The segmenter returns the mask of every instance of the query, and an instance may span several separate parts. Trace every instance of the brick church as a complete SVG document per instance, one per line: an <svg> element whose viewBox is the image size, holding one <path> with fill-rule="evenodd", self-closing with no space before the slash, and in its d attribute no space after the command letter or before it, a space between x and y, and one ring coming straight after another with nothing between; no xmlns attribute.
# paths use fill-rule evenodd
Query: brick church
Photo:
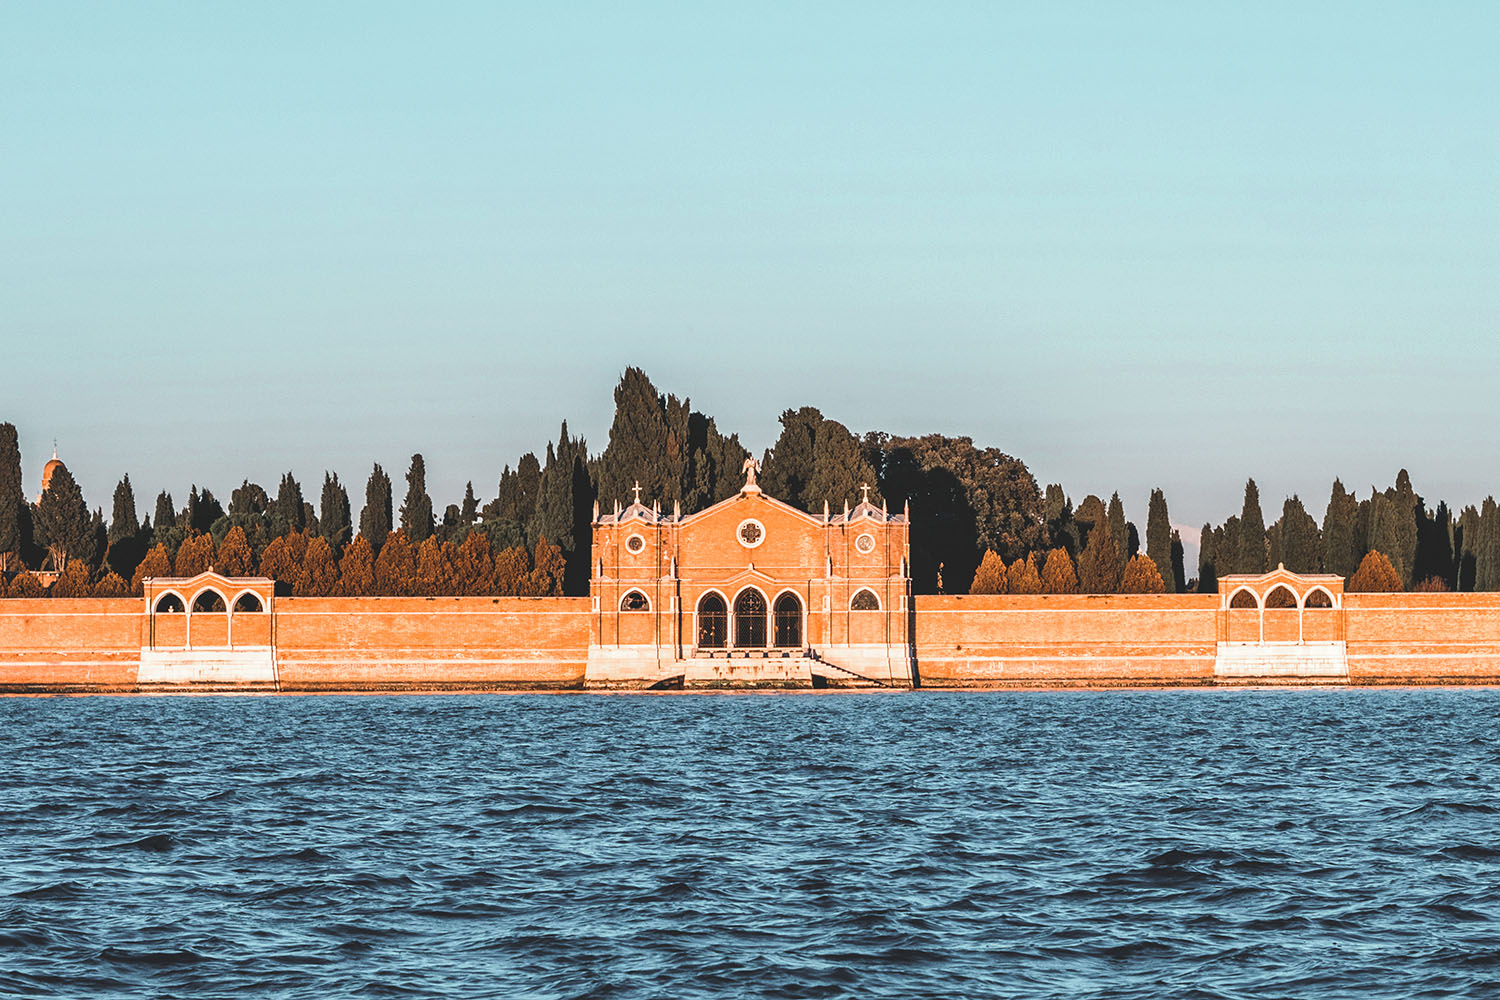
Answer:
<svg viewBox="0 0 1500 1000"><path fill-rule="evenodd" d="M734 496L696 514L667 513L642 501L638 487L631 505L593 518L590 629L586 679L589 687L697 687L805 684L911 687L914 679L910 622L909 517L864 500L840 513L809 514L764 494L756 483L757 463L747 458L745 486Z"/></svg>

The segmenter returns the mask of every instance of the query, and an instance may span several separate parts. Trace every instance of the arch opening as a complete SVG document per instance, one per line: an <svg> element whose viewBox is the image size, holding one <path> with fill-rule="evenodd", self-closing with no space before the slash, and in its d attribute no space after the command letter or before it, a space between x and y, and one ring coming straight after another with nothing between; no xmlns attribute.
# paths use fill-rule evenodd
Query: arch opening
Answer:
<svg viewBox="0 0 1500 1000"><path fill-rule="evenodd" d="M774 617L774 645L779 648L793 648L802 646L802 603L796 594L787 591L777 598L773 607Z"/></svg>
<svg viewBox="0 0 1500 1000"><path fill-rule="evenodd" d="M880 611L880 601L872 590L865 588L858 591L851 600L850 607L851 611Z"/></svg>
<svg viewBox="0 0 1500 1000"><path fill-rule="evenodd" d="M650 607L649 602L645 595L640 590L631 590L623 596L620 606L621 612L638 612L649 611Z"/></svg>
<svg viewBox="0 0 1500 1000"><path fill-rule="evenodd" d="M258 613L263 611L264 607L259 597L252 593L244 593L237 598L233 606L233 612L238 613Z"/></svg>
<svg viewBox="0 0 1500 1000"><path fill-rule="evenodd" d="M724 648L727 644L727 610L723 598L715 593L707 593L699 600L697 611L697 646L701 648Z"/></svg>
<svg viewBox="0 0 1500 1000"><path fill-rule="evenodd" d="M755 588L746 588L736 598L734 604L734 631L736 648L764 648L767 644L767 601L763 594Z"/></svg>
<svg viewBox="0 0 1500 1000"><path fill-rule="evenodd" d="M216 591L209 589L201 592L194 598L192 609L193 613L222 613L226 611L226 603L223 597Z"/></svg>
<svg viewBox="0 0 1500 1000"><path fill-rule="evenodd" d="M1265 604L1266 609L1293 609L1299 606L1296 597L1290 589L1284 585L1278 585L1266 595Z"/></svg>
<svg viewBox="0 0 1500 1000"><path fill-rule="evenodd" d="M182 599L174 593L168 593L161 596L157 601L153 612L159 614L176 613L182 613L186 610Z"/></svg>
<svg viewBox="0 0 1500 1000"><path fill-rule="evenodd" d="M1229 608L1234 609L1245 609L1256 610L1259 606L1254 594L1249 589L1239 589L1232 597L1229 603Z"/></svg>
<svg viewBox="0 0 1500 1000"><path fill-rule="evenodd" d="M1330 609L1333 605L1331 597L1327 591L1320 588L1316 588L1306 594L1303 607L1310 609Z"/></svg>

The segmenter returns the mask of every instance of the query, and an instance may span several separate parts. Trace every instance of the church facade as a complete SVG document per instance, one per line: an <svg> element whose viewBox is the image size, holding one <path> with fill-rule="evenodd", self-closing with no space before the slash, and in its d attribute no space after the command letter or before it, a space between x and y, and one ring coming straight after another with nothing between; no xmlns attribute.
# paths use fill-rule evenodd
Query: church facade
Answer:
<svg viewBox="0 0 1500 1000"><path fill-rule="evenodd" d="M637 496L629 506L593 518L590 593L590 634L584 685L595 688L915 686L909 562L909 517L865 500L838 513L809 514L764 494L755 481L756 464L746 460L747 484L734 496L695 514L667 513Z"/></svg>

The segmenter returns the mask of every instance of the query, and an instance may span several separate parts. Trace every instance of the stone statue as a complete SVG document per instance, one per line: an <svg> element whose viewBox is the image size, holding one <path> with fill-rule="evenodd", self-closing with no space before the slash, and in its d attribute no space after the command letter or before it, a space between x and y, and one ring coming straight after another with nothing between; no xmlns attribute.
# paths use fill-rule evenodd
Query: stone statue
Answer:
<svg viewBox="0 0 1500 1000"><path fill-rule="evenodd" d="M752 456L746 458L742 466L742 471L746 476L745 489L758 489L756 480L756 476L760 468L760 463Z"/></svg>

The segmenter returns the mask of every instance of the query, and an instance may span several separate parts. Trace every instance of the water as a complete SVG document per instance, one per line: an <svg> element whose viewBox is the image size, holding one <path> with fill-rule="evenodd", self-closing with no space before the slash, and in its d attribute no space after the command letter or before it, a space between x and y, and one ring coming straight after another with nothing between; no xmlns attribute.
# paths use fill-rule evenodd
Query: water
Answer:
<svg viewBox="0 0 1500 1000"><path fill-rule="evenodd" d="M0 699L0 992L28 996L527 997L1488 997L1500 991L1500 755L1495 742L1500 693L1486 690L1307 692L959 693L773 696Z"/></svg>

